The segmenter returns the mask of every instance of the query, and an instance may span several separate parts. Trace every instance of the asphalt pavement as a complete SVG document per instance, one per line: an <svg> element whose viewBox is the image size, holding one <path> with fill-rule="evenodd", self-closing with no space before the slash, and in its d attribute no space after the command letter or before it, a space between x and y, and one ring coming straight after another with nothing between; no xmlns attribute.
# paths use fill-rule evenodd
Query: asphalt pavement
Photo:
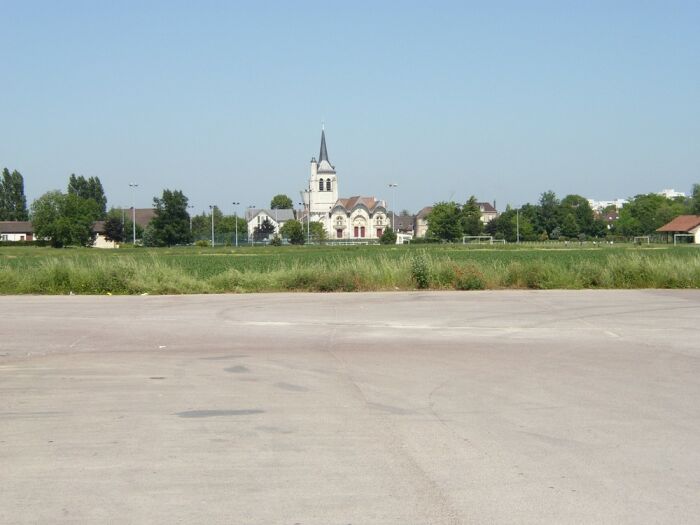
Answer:
<svg viewBox="0 0 700 525"><path fill-rule="evenodd" d="M101 523L322 524L585 523L697 523L700 510L700 291L527 291L100 297L0 297L0 523Z"/></svg>

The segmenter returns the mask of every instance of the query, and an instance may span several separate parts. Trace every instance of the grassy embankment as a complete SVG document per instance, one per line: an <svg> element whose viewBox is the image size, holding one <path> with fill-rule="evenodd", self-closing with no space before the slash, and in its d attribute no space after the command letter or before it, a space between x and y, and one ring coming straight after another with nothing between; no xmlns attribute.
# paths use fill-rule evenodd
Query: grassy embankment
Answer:
<svg viewBox="0 0 700 525"><path fill-rule="evenodd" d="M285 247L199 248L98 250L94 249L57 249L29 247L0 247L0 294L136 294L140 293L163 294L292 291L350 291L436 289L493 289L516 288L545 289L616 288L700 288L700 249L691 246L677 247L588 246L527 247L521 246L485 247L443 245L415 246Z"/></svg>

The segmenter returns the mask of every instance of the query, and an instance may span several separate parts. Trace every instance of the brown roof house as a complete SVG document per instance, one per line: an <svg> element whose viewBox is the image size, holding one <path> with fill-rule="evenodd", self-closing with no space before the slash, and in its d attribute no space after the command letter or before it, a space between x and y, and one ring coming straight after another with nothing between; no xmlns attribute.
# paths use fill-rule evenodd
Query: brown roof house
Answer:
<svg viewBox="0 0 700 525"><path fill-rule="evenodd" d="M0 240L5 241L30 241L34 240L34 233L32 223L29 221L0 221Z"/></svg>
<svg viewBox="0 0 700 525"><path fill-rule="evenodd" d="M657 229L656 232L665 233L668 242L673 237L674 244L685 239L689 239L696 244L700 244L700 215L682 215L677 217L665 225Z"/></svg>

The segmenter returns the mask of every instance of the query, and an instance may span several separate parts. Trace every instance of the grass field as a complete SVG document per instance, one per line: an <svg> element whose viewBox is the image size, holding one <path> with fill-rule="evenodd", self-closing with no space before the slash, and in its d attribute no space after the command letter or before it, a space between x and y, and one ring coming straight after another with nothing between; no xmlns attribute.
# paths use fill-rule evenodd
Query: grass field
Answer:
<svg viewBox="0 0 700 525"><path fill-rule="evenodd" d="M124 248L116 250L39 248L35 247L0 247L0 294L136 294L140 293L161 294L282 291L347 291L433 289L492 289L515 288L551 289L606 288L700 288L700 249L694 246L560 245L545 246L474 246L452 245L374 246L229 247L211 248L184 247L168 249Z"/></svg>

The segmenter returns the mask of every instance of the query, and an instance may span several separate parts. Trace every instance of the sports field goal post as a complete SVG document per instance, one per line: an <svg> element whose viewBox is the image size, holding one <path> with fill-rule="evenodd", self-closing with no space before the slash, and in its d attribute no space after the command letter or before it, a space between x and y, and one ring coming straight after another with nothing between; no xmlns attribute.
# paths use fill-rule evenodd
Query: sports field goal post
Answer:
<svg viewBox="0 0 700 525"><path fill-rule="evenodd" d="M650 236L635 236L633 239L634 244L644 244L642 243L650 244Z"/></svg>
<svg viewBox="0 0 700 525"><path fill-rule="evenodd" d="M687 234L679 233L675 233L674 236L674 245L678 244L678 238L690 238L694 237L694 234Z"/></svg>
<svg viewBox="0 0 700 525"><path fill-rule="evenodd" d="M494 240L493 236L469 236L465 235L463 238L463 244L493 244Z"/></svg>

